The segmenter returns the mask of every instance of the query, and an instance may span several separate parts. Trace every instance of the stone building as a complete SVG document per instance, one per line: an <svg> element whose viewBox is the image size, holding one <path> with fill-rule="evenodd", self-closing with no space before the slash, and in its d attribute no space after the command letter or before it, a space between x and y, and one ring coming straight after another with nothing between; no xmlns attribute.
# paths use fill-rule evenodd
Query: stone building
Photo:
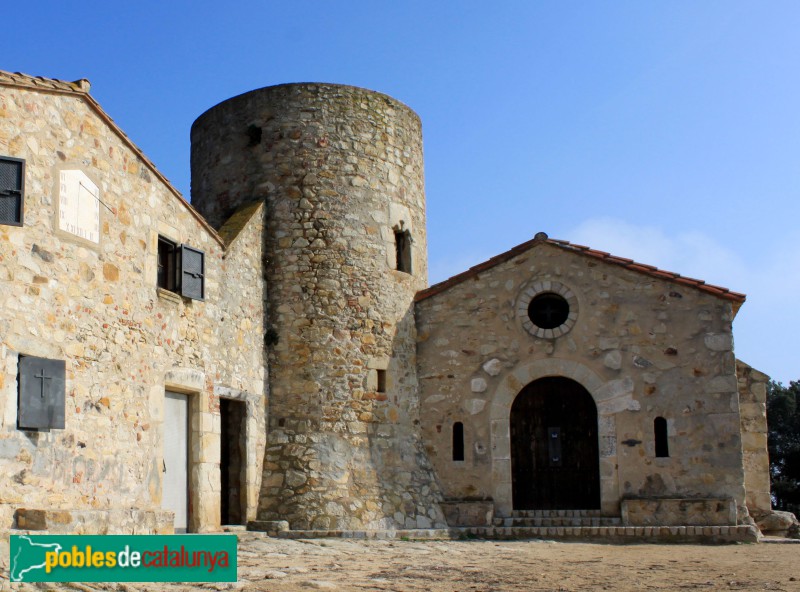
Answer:
<svg viewBox="0 0 800 592"><path fill-rule="evenodd" d="M541 232L533 240L417 294L418 358L423 437L447 499L454 500L454 512L469 515L470 501L491 500L495 516L511 517L514 510L588 510L596 516L620 516L628 524L653 525L693 524L701 515L712 524L739 524L770 510L765 411L766 377L734 359L731 323L745 296L585 247L550 239ZM746 378L746 385L737 383L737 374Z"/></svg>
<svg viewBox="0 0 800 592"><path fill-rule="evenodd" d="M226 480L236 499L229 511L240 519L255 518L265 439L263 312L265 284L261 273L263 208L243 208L217 232L187 203L90 96L88 81L71 83L4 73L0 75L0 217L0 476L0 525L68 530L157 532L173 528L173 517L162 505L164 491L180 492L170 502L176 528L200 531L219 528L223 503L221 483ZM242 434L241 444L221 459L221 436L237 439ZM177 481L167 488L164 481L174 475Z"/></svg>
<svg viewBox="0 0 800 592"><path fill-rule="evenodd" d="M731 326L744 295L539 234L532 240L433 287L428 287L421 121L408 107L380 93L342 85L292 84L260 89L223 102L199 117L192 129L192 203L188 204L90 96L88 84L0 72L0 520L0 527L72 532L210 532L225 524L298 531L432 529L448 527L503 528L568 517L578 526L653 527L743 528L770 509L765 412L765 376L734 360Z"/></svg>

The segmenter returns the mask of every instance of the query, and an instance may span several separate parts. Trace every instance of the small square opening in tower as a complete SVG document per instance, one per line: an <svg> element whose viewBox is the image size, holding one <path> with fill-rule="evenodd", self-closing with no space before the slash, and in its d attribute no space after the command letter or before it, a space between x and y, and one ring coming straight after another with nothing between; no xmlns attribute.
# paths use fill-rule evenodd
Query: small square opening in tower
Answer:
<svg viewBox="0 0 800 592"><path fill-rule="evenodd" d="M395 237L396 257L396 270L411 274L412 272L412 258L411 245L412 243L410 231L406 230L395 228L394 233Z"/></svg>

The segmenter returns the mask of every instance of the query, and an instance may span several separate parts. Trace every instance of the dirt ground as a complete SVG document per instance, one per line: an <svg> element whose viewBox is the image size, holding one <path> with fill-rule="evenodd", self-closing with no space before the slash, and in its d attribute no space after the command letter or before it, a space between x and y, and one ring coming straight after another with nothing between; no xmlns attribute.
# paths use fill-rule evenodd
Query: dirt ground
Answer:
<svg viewBox="0 0 800 592"><path fill-rule="evenodd" d="M242 550L240 576L252 582L248 589L290 591L317 588L348 590L429 591L563 591L608 590L621 591L662 590L800 590L800 545L670 546L644 545L619 546L532 541L498 542L489 541L437 542L310 540L282 544L283 550L271 550L259 557L261 551L274 546L272 542L247 545ZM264 576L276 579L263 581Z"/></svg>
<svg viewBox="0 0 800 592"><path fill-rule="evenodd" d="M678 545L631 545L621 546L540 541L358 541L338 539L280 540L245 534L239 544L239 581L234 584L197 584L191 586L176 584L77 584L54 586L13 585L14 590L39 590L44 589L149 591L212 590L306 591L315 589L349 591L568 591L611 590L620 592L650 590L767 590L800 591L800 544L756 544L717 546ZM0 590L9 589L7 569L0 580Z"/></svg>

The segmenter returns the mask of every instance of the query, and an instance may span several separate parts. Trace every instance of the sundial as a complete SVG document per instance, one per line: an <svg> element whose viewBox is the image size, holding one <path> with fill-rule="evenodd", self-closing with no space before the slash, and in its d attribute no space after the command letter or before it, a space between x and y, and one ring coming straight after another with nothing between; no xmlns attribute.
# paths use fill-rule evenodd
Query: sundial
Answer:
<svg viewBox="0 0 800 592"><path fill-rule="evenodd" d="M98 244L100 235L100 200L99 189L81 170L61 170L60 178L58 229L90 242Z"/></svg>

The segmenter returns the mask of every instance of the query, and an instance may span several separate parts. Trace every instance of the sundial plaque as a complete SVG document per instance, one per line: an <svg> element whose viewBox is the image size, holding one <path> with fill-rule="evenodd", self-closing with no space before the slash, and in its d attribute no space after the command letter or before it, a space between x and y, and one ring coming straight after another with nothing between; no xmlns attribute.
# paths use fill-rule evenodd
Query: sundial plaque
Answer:
<svg viewBox="0 0 800 592"><path fill-rule="evenodd" d="M99 244L100 230L100 200L99 189L81 170L61 170L59 184L59 198L58 229L94 244Z"/></svg>

